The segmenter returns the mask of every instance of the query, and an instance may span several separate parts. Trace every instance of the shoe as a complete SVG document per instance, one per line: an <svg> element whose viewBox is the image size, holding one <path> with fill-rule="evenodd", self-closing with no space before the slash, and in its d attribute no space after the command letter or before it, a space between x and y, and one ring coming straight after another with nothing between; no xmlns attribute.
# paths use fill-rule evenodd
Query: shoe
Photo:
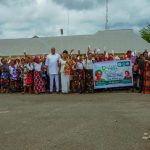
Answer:
<svg viewBox="0 0 150 150"><path fill-rule="evenodd" d="M139 88L138 93L142 93L142 89L140 89Z"/></svg>
<svg viewBox="0 0 150 150"><path fill-rule="evenodd" d="M62 94L69 94L67 93L63 93L62 91Z"/></svg>

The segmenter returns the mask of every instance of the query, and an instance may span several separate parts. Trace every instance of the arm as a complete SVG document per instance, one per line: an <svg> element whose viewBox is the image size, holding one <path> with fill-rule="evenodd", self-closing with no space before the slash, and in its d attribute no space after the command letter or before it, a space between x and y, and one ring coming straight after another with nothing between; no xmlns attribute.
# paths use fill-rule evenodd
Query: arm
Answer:
<svg viewBox="0 0 150 150"><path fill-rule="evenodd" d="M80 50L78 50L78 54L80 57Z"/></svg>
<svg viewBox="0 0 150 150"><path fill-rule="evenodd" d="M47 57L45 62L47 75L49 76L49 72L50 74L49 69L49 61L48 57Z"/></svg>
<svg viewBox="0 0 150 150"><path fill-rule="evenodd" d="M58 65L58 73L60 73L61 65L61 60L60 59L57 61Z"/></svg>
<svg viewBox="0 0 150 150"><path fill-rule="evenodd" d="M69 59L71 59L72 53L74 50L73 48L70 52L69 57Z"/></svg>
<svg viewBox="0 0 150 150"><path fill-rule="evenodd" d="M87 51L87 55L88 57L90 50L91 52L90 46L89 44Z"/></svg>
<svg viewBox="0 0 150 150"><path fill-rule="evenodd" d="M150 61L148 60L144 60L145 62L150 63Z"/></svg>
<svg viewBox="0 0 150 150"><path fill-rule="evenodd" d="M46 66L46 72L49 77L49 68L50 67Z"/></svg>

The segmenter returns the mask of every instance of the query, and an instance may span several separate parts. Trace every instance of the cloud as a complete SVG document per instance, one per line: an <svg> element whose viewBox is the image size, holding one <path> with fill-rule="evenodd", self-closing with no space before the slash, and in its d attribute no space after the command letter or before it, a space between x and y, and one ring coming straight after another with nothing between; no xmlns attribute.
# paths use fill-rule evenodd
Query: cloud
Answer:
<svg viewBox="0 0 150 150"><path fill-rule="evenodd" d="M85 10L90 9L100 6L98 5L103 5L105 2L105 0L54 0L52 1L58 4L58 5L62 5L64 7L68 9L75 10L84 10L87 9Z"/></svg>
<svg viewBox="0 0 150 150"><path fill-rule="evenodd" d="M93 34L100 30L104 30L105 24L105 0L44 0L12 0L0 0L0 38L20 38L33 37L34 35L41 36L56 36L60 35L60 28L64 28L64 35L67 35L69 32L69 35L86 34ZM146 26L149 21L150 7L150 0L133 0L135 1L128 0L124 1L116 0L109 0L109 25L110 29L116 29L129 28L134 29L137 33L142 27Z"/></svg>

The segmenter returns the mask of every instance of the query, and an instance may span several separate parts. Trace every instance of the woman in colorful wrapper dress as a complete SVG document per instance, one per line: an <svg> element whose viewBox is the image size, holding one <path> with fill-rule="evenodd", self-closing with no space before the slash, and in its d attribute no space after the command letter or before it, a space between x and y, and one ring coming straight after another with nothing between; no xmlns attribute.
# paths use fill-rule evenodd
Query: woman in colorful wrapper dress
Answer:
<svg viewBox="0 0 150 150"><path fill-rule="evenodd" d="M71 60L68 59L68 51L64 50L62 56L63 57L59 60L60 64L61 81L61 89L63 94L66 94L70 92L70 74L71 64Z"/></svg>
<svg viewBox="0 0 150 150"><path fill-rule="evenodd" d="M10 88L11 92L14 92L12 93L17 92L18 88L18 69L17 65L14 64L16 64L15 60L11 60L9 68L10 76Z"/></svg>
<svg viewBox="0 0 150 150"><path fill-rule="evenodd" d="M17 91L20 92L22 92L24 88L23 83L23 76L24 78L23 68L25 61L24 57L23 59L22 57L19 63L17 63L18 77L18 81L17 79L18 84L17 82L18 87Z"/></svg>
<svg viewBox="0 0 150 150"><path fill-rule="evenodd" d="M144 78L143 89L143 93L146 94L150 94L150 61L145 61L144 64Z"/></svg>
<svg viewBox="0 0 150 150"><path fill-rule="evenodd" d="M150 57L148 57L148 52L144 52L143 56L144 54L144 63L143 61L144 65L143 78L143 93L146 94L150 94Z"/></svg>
<svg viewBox="0 0 150 150"><path fill-rule="evenodd" d="M24 71L25 59L23 58L21 58L20 63L18 65L18 89L19 87L18 91L20 92L23 92L24 90Z"/></svg>
<svg viewBox="0 0 150 150"><path fill-rule="evenodd" d="M47 68L45 64L46 58L44 55L41 59L42 64L41 69L42 73L41 71L43 81L44 83L44 88L46 93L46 89L47 91L49 89L48 85L49 86L48 82L49 84L49 77L47 75Z"/></svg>
<svg viewBox="0 0 150 150"><path fill-rule="evenodd" d="M82 60L82 56L80 56L82 55L78 56L76 64L72 65L74 66L74 72L72 76L72 83L71 88L73 93L80 93L80 94L84 92L85 75L83 62Z"/></svg>
<svg viewBox="0 0 150 150"><path fill-rule="evenodd" d="M31 62L30 61L31 58L30 57L26 57L25 60L25 64L23 66L23 82L24 90L22 94L25 94L27 91L28 90L30 94L32 93L32 89L33 79L33 66Z"/></svg>
<svg viewBox="0 0 150 150"><path fill-rule="evenodd" d="M133 73L133 86L134 90L137 90L138 88L138 68L139 70L137 62L135 61L133 65L133 69L132 67Z"/></svg>
<svg viewBox="0 0 150 150"><path fill-rule="evenodd" d="M40 57L35 57L34 68L34 93L37 94L44 93L45 91L45 83L42 77L42 63L39 58Z"/></svg>
<svg viewBox="0 0 150 150"><path fill-rule="evenodd" d="M5 59L0 60L2 61L1 72L1 92L4 93L8 93L9 91L10 78L9 69L9 65L7 63L7 59L3 58Z"/></svg>
<svg viewBox="0 0 150 150"><path fill-rule="evenodd" d="M0 59L0 93L1 91L1 69L2 63L2 59Z"/></svg>
<svg viewBox="0 0 150 150"><path fill-rule="evenodd" d="M93 73L93 66L92 53L88 53L87 59L85 61L85 65L84 63L85 67L85 92L88 93L93 93L94 89Z"/></svg>
<svg viewBox="0 0 150 150"><path fill-rule="evenodd" d="M76 72L77 58L77 54L76 56L75 54L71 56L72 63L71 67L70 78L70 88L72 93L76 92L75 91L75 80Z"/></svg>

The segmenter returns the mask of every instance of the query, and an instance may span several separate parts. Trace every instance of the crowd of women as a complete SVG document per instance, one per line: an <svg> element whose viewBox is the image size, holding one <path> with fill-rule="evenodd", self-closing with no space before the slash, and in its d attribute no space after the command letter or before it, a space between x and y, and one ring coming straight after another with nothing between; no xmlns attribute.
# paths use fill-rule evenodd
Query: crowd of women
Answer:
<svg viewBox="0 0 150 150"><path fill-rule="evenodd" d="M93 68L93 63L97 62L117 60L131 60L133 64L133 68L134 88L139 92L150 93L150 57L147 51L143 53L133 57L130 49L126 54L121 56L117 56L113 54L109 54L105 52L101 53L94 51L88 50L86 55L81 55L79 50L77 54L72 54L72 50L69 54L67 50L65 50L60 54L56 53L56 48L51 48L50 54L46 56L32 56L26 55L20 59L19 57L11 59L9 58L2 58L0 65L0 89L1 93L8 93L21 92L22 94L29 93L33 93L38 94L50 92L51 93L55 92L58 93L62 92L63 94L70 93L94 93Z"/></svg>

